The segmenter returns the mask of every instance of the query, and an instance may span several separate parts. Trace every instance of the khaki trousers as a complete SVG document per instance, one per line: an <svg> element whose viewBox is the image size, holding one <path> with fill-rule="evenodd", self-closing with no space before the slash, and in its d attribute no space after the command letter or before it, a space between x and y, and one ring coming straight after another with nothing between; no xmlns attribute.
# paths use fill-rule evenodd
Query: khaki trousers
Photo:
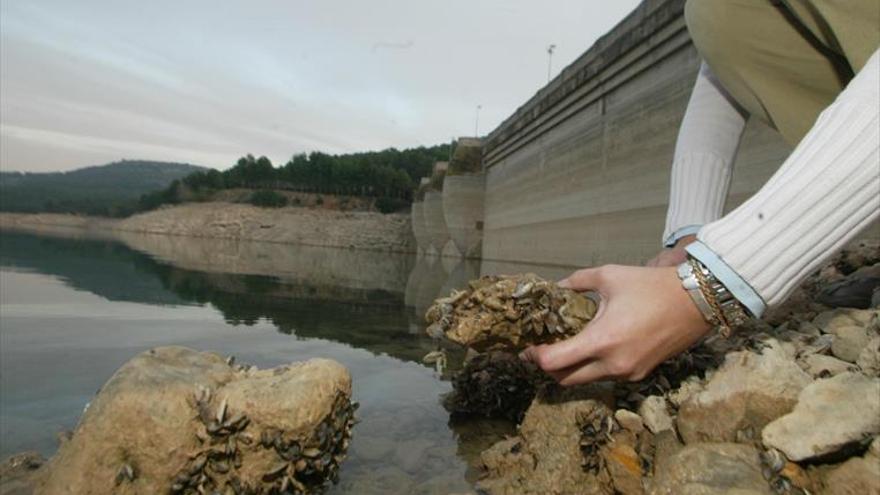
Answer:
<svg viewBox="0 0 880 495"><path fill-rule="evenodd" d="M880 0L788 0L788 4L800 22L816 39L811 41L787 12L769 0L688 0L685 9L686 23L697 50L730 94L750 113L777 129L789 144L796 145L813 125L820 112L832 102L845 86L847 79L827 55L814 42L822 42L826 48L842 56L856 74L880 45Z"/></svg>

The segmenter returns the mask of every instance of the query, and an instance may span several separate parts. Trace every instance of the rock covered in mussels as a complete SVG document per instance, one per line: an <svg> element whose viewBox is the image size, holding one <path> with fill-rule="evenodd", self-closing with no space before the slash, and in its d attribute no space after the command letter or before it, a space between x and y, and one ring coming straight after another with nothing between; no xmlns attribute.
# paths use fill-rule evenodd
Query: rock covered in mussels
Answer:
<svg viewBox="0 0 880 495"><path fill-rule="evenodd" d="M232 359L179 347L163 347L144 352L122 366L102 388L73 434L50 461L35 493L160 493L183 494L211 493L248 494L287 493L307 494L323 492L327 481L335 481L350 441L355 406L351 402L351 379L347 370L337 362L321 358L265 370L235 365Z"/></svg>
<svg viewBox="0 0 880 495"><path fill-rule="evenodd" d="M466 289L452 292L450 296L436 300L427 312L428 334L436 338L446 338L459 344L480 350L499 349L518 349L531 345L556 342L578 333L595 315L598 306L592 300L572 290L562 288L533 274L507 276L486 276L470 282Z"/></svg>
<svg viewBox="0 0 880 495"><path fill-rule="evenodd" d="M455 373L452 379L453 390L443 398L443 405L450 413L467 415L472 414L490 418L500 417L519 422L532 401L539 387L549 382L550 378L538 369L534 364L522 361L514 354L501 351L491 351L486 353L478 354L467 361L462 369Z"/></svg>

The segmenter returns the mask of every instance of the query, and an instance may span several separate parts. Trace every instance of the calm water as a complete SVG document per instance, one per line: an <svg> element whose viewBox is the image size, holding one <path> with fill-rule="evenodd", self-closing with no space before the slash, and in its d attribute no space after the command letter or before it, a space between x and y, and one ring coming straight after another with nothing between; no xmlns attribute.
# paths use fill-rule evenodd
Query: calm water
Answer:
<svg viewBox="0 0 880 495"><path fill-rule="evenodd" d="M130 235L110 239L73 232L56 232L50 235L5 231L0 232L0 456L33 449L50 456L57 447L56 433L74 428L85 405L118 367L139 352L155 346L174 344L236 356L239 361L267 367L320 356L338 360L352 372L355 399L361 403L350 454L341 471L341 482L330 493L443 493L468 490L475 478L474 463L480 451L512 431L512 424L482 420L451 420L439 400L451 387L419 359L435 346L424 334L420 316L434 298L485 273L532 271L554 278L569 272L564 268L506 265L347 250L156 236Z"/></svg>

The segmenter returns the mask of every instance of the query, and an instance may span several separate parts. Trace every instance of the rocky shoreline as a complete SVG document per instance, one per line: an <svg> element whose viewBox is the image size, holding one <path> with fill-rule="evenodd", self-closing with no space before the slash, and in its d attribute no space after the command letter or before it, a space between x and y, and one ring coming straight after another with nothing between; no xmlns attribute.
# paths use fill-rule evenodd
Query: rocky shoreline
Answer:
<svg viewBox="0 0 880 495"><path fill-rule="evenodd" d="M515 355L476 355L453 379L455 390L447 399L448 408L457 414L506 415L522 410L518 434L496 444L482 453L479 488L493 494L551 494L574 493L601 494L880 494L880 308L833 308L820 303L828 287L852 285L847 276L864 272L865 267L880 267L880 247L862 242L841 253L828 266L810 278L786 304L728 339L715 334L689 351L661 365L652 375L637 383L599 383L564 389L549 381L528 364L516 364ZM487 402L504 407L486 407Z"/></svg>
<svg viewBox="0 0 880 495"><path fill-rule="evenodd" d="M562 389L506 349L471 354L463 368L452 377L453 393L443 400L452 414L508 418L518 422L517 432L484 450L475 468L480 473L476 489L493 494L831 494L880 494L880 309L875 298L866 309L828 306L829 287L854 287L880 265L880 245L863 242L850 247L808 279L786 304L728 338L712 335L687 352L668 361L639 383L607 382ZM34 454L15 455L0 466L0 493L58 493L58 486L77 486L73 492L114 493L193 492L223 485L237 493L235 478L267 492L283 486L306 493L320 492L344 459L351 422L350 377L340 365L320 359L264 371L239 366L216 355L166 347L134 358L104 386L70 438L64 438L58 452L48 464ZM500 312L508 291L519 300L541 288L527 280L502 286L488 297ZM526 317L553 320L528 304L493 329L505 333ZM278 386L297 388L313 366L320 376L302 388L278 394ZM551 306L553 290L539 290L534 299Z"/></svg>
<svg viewBox="0 0 880 495"><path fill-rule="evenodd" d="M208 203L189 203L160 209L120 219L44 213L34 214L0 213L0 229L21 229L40 232L62 229L112 233L117 232L143 233L204 238L228 239L316 246L402 252L415 252L415 244L408 215L358 211L344 212L318 208L292 207L270 209L235 203L212 202Z"/></svg>

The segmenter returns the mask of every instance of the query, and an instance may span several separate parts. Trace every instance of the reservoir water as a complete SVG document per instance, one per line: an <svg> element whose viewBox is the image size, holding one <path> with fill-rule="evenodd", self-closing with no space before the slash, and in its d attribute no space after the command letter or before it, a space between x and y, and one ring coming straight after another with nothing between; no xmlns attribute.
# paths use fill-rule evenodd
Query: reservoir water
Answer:
<svg viewBox="0 0 880 495"><path fill-rule="evenodd" d="M57 433L74 428L84 408L114 371L135 354L156 346L179 345L235 356L239 361L266 368L314 357L335 358L352 373L354 397L361 405L348 458L342 466L340 481L329 493L445 493L470 490L476 478L479 452L514 430L511 423L481 419L451 418L440 403L450 384L420 359L436 346L425 334L421 315L433 299L483 274L531 271L549 277L561 277L572 268L494 263L409 255L289 245L145 235L56 231L47 233L0 231L0 458L25 450L37 450L49 457L57 447Z"/></svg>

